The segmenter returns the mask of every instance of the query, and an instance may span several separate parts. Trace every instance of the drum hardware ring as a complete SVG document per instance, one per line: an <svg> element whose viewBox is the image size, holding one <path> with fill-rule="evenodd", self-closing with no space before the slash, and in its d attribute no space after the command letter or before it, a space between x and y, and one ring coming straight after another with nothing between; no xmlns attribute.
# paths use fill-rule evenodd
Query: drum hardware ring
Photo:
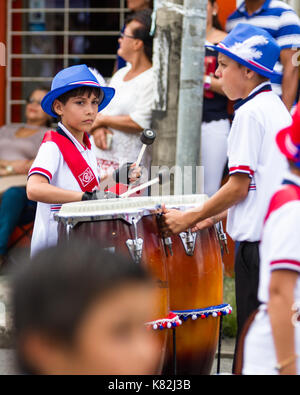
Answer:
<svg viewBox="0 0 300 395"><path fill-rule="evenodd" d="M172 245L173 243L171 237L162 237L162 239L166 256L168 257L170 253L170 256L173 256L173 252ZM159 227L161 226L161 224L163 213L157 213L156 216ZM162 206L163 205L159 204L155 206L155 209L158 210L162 208Z"/></svg>
<svg viewBox="0 0 300 395"><path fill-rule="evenodd" d="M137 218L133 217L132 219L132 223L134 227L134 239L129 239L125 242L128 248L132 258L133 259L135 263L139 264L142 256L143 246L143 240L142 238L138 238L137 229L137 224L140 218Z"/></svg>
<svg viewBox="0 0 300 395"><path fill-rule="evenodd" d="M188 256L193 256L194 252L197 235L197 232L192 232L189 228L189 230L185 232L181 232L179 235L182 241L185 251Z"/></svg>
<svg viewBox="0 0 300 395"><path fill-rule="evenodd" d="M227 242L227 238L226 234L223 229L223 224L221 220L217 225L216 223L217 234L220 245L221 250L222 254L225 248L226 253L229 254L229 251Z"/></svg>

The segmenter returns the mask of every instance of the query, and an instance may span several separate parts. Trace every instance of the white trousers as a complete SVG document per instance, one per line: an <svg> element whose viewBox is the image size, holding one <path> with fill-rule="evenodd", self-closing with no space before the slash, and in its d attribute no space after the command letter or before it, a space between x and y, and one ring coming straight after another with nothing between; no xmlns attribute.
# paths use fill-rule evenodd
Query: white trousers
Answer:
<svg viewBox="0 0 300 395"><path fill-rule="evenodd" d="M220 120L218 121L213 121L208 123L204 122L202 123L201 142L201 163L204 168L204 193L211 197L220 187L223 173L227 160L227 140L230 130L230 124L229 120Z"/></svg>

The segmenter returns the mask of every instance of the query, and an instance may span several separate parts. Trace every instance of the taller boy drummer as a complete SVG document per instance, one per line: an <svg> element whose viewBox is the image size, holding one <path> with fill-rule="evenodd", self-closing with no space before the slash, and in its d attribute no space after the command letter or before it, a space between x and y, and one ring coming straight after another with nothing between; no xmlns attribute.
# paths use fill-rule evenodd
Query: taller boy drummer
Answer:
<svg viewBox="0 0 300 395"><path fill-rule="evenodd" d="M235 101L241 98L235 107L235 115L228 141L229 181L202 206L185 212L164 209L164 230L167 234L178 233L188 228L200 229L213 224L226 216L228 209L227 224L227 231L233 240L240 242L235 264L238 329L238 336L248 316L258 305L257 294L259 271L259 254L258 247L262 229L263 221L270 197L281 181L287 165L275 143L275 136L278 131L291 123L291 116L282 102L272 90L269 79L276 74L273 69L281 51L276 42L265 30L246 24L238 24L221 43L211 47L219 52L217 75L228 98Z"/></svg>

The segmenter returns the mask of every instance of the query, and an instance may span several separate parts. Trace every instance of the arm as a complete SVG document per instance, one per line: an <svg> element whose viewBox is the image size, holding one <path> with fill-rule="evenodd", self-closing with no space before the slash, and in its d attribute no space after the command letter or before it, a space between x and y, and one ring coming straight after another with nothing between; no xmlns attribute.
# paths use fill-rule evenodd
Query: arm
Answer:
<svg viewBox="0 0 300 395"><path fill-rule="evenodd" d="M240 173L235 174L230 176L228 182L224 185L208 200L200 207L183 212L176 210L166 210L164 206L164 225L162 229L163 232L176 234L187 229L195 226L199 222L211 217L219 215L229 208L245 199L248 193L250 183L250 179L248 175Z"/></svg>
<svg viewBox="0 0 300 395"><path fill-rule="evenodd" d="M52 185L48 182L47 178L39 174L34 174L29 177L27 184L27 196L29 200L38 201L43 203L54 204L61 204L80 201L82 200L83 192L71 191L62 189Z"/></svg>
<svg viewBox="0 0 300 395"><path fill-rule="evenodd" d="M289 111L291 110L295 102L298 89L299 79L299 67L296 65L294 65L293 58L296 52L292 49L283 49L281 52L280 58L284 69L283 73L282 88L282 100L286 106Z"/></svg>
<svg viewBox="0 0 300 395"><path fill-rule="evenodd" d="M94 134L94 131L99 128L102 127L106 128L110 128L123 131L127 133L138 133L142 131L143 130L137 123L133 121L129 115L117 115L113 116L107 115L102 115L99 113L94 123L92 130L92 134Z"/></svg>
<svg viewBox="0 0 300 395"><path fill-rule="evenodd" d="M27 174L30 169L32 164L34 160L30 160L1 160L0 163L0 176L5 176L17 174ZM13 167L12 168L11 170L7 170L7 166Z"/></svg>
<svg viewBox="0 0 300 395"><path fill-rule="evenodd" d="M274 341L276 351L276 355L278 363L286 361L291 357L295 355L295 329L292 323L292 306L294 302L294 290L299 273L291 270L274 270L271 275L271 278L269 290L270 297L268 307ZM282 369L281 374L296 374L296 360Z"/></svg>

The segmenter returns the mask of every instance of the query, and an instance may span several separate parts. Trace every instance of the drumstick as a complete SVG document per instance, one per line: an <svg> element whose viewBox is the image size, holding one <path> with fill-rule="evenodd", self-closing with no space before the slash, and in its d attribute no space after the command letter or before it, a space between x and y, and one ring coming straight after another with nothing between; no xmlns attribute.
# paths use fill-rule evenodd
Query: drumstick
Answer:
<svg viewBox="0 0 300 395"><path fill-rule="evenodd" d="M144 129L144 130L141 134L140 139L143 144L139 154L138 157L137 161L135 163L137 168L138 167L139 167L141 161L146 148L148 145L152 145L156 137L156 134L154 130L150 129Z"/></svg>
<svg viewBox="0 0 300 395"><path fill-rule="evenodd" d="M144 130L141 134L140 139L143 144L140 151L136 162L135 163L135 167L138 168L139 166L145 151L147 146L153 144L154 141L156 137L156 134L154 130L150 129L144 129ZM131 190L132 186L133 185L129 185L128 190Z"/></svg>
<svg viewBox="0 0 300 395"><path fill-rule="evenodd" d="M151 180L132 189L126 191L128 192L122 193L124 194L119 195L119 198L126 198L135 193L141 190L157 183L158 183L161 185L163 182L163 175L166 173L162 171L160 172L159 172L157 177Z"/></svg>

